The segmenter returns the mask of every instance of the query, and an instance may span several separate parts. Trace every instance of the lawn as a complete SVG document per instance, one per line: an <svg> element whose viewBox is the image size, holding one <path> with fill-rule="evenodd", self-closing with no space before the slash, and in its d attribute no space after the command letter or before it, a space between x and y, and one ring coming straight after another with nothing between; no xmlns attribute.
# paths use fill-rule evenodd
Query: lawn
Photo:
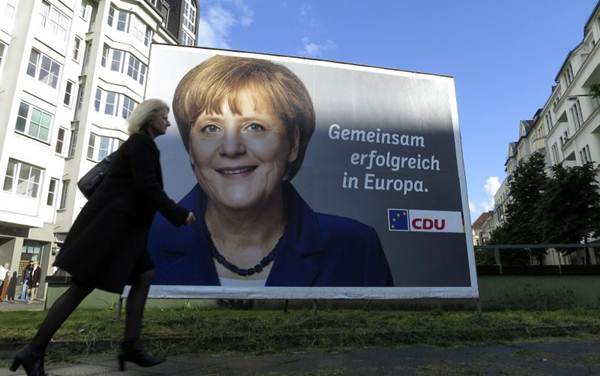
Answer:
<svg viewBox="0 0 600 376"><path fill-rule="evenodd" d="M588 337L600 334L600 310L584 309L571 309L548 311L508 311L488 312L428 310L414 311L343 309L293 309L289 311L260 309L245 310L185 307L161 309L155 308L148 309L145 316L144 336L149 347L164 354L238 351L258 354L288 351L298 349L316 349L329 350L365 346L391 346L405 344L422 344L449 346L472 343L491 343L552 337ZM77 310L56 334L49 353L62 354L60 358L69 353L97 353L114 349L122 335L123 321L117 320L115 310ZM0 358L6 358L9 353L32 337L45 312L2 312L0 323Z"/></svg>

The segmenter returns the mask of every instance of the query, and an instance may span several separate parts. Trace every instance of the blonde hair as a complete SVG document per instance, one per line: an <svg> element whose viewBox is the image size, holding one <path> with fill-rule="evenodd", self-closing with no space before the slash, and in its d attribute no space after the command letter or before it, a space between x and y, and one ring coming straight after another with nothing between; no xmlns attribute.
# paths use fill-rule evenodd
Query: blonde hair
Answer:
<svg viewBox="0 0 600 376"><path fill-rule="evenodd" d="M137 105L133 111L129 116L127 120L128 124L128 131L130 135L142 132L145 127L151 121L161 114L164 111L169 111L168 105L163 101L159 99L148 99Z"/></svg>
<svg viewBox="0 0 600 376"><path fill-rule="evenodd" d="M201 114L208 113L221 114L221 108L225 99L234 114L240 115L238 95L243 89L249 89L266 103L282 121L286 128L289 141L293 145L296 128L299 134L297 159L289 164L286 175L288 179L292 179L301 166L308 143L315 127L315 114L311 98L305 86L295 74L285 67L267 60L241 57L217 55L206 60L188 72L181 80L176 88L172 105L174 114L184 146L189 150L189 131L196 120Z"/></svg>

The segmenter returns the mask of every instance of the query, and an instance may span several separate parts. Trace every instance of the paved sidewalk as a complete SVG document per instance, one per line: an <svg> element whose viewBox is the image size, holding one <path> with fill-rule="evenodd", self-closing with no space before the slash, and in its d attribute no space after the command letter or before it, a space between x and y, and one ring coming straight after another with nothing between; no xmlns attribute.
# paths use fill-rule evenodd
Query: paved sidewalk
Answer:
<svg viewBox="0 0 600 376"><path fill-rule="evenodd" d="M600 375L600 339L590 340L567 340L501 345L481 345L446 348L420 345L391 348L365 348L334 352L296 352L285 354L250 356L239 354L220 354L216 355L192 354L170 357L165 363L153 368L145 369L131 365L125 373L118 372L116 359L105 356L94 356L82 358L77 364L63 365L50 365L46 370L52 375L189 375L236 375L245 376L254 375L277 376L341 376L432 375L563 375L567 376L590 375ZM2 368L0 376L23 375L22 368L16 374Z"/></svg>
<svg viewBox="0 0 600 376"><path fill-rule="evenodd" d="M39 311L44 310L45 302L44 300L35 300L29 304L23 301L15 301L11 303L7 301L3 301L0 305L0 312L7 311Z"/></svg>

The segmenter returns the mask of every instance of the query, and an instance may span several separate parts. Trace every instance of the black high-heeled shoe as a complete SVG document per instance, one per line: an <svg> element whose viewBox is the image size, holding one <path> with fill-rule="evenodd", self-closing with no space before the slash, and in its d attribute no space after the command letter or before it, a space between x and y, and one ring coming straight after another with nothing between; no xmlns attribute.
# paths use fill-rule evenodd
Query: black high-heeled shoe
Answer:
<svg viewBox="0 0 600 376"><path fill-rule="evenodd" d="M12 364L9 369L13 372L17 371L19 366L23 366L28 376L47 376L44 370L44 353L35 351L30 348L29 344L16 353Z"/></svg>
<svg viewBox="0 0 600 376"><path fill-rule="evenodd" d="M142 342L139 339L135 340L122 342L120 352L118 356L119 368L120 372L125 370L125 362L131 362L142 367L149 367L157 365L165 361L164 358L155 357L147 353L143 347Z"/></svg>

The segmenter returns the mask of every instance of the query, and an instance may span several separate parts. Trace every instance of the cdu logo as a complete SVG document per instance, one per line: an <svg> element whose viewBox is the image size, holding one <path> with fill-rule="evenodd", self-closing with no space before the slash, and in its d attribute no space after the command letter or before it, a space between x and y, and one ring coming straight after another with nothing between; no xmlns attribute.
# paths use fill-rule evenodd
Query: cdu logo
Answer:
<svg viewBox="0 0 600 376"><path fill-rule="evenodd" d="M388 225L390 231L409 231L409 219L408 210L404 209L388 209Z"/></svg>
<svg viewBox="0 0 600 376"><path fill-rule="evenodd" d="M464 223L461 212L451 211L438 211L428 210L406 209L395 209L387 208L388 218L388 231L432 232L459 233L464 233Z"/></svg>

